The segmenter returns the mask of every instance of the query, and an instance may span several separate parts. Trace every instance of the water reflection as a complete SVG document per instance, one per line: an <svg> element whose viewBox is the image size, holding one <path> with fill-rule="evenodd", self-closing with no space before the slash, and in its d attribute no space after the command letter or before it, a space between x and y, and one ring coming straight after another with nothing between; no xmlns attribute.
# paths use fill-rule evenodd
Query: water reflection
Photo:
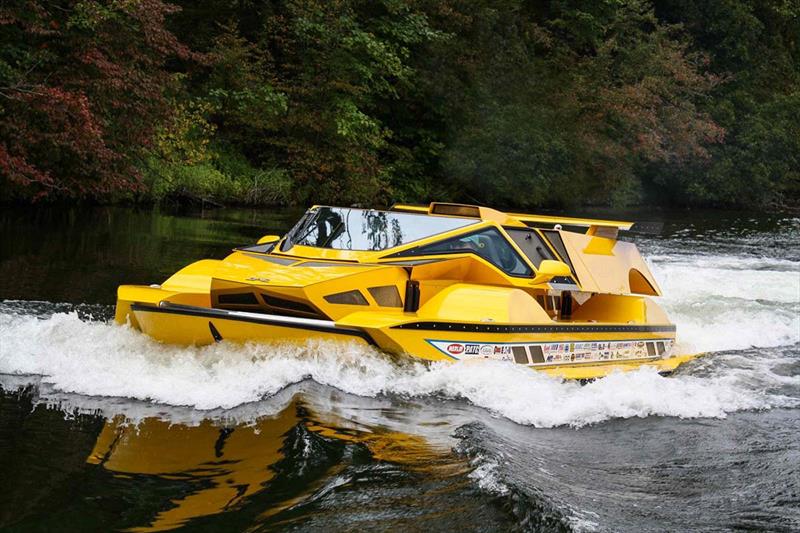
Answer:
<svg viewBox="0 0 800 533"><path fill-rule="evenodd" d="M106 422L86 463L99 465L118 476L145 475L168 480L186 480L191 486L187 493L170 501L167 509L161 510L146 527L133 527L130 531L158 531L175 528L194 518L218 513L241 505L244 500L262 489L276 475L272 467L286 456L282 451L286 434L298 423L297 405L292 404L275 418L265 418L252 425L244 426L221 427L208 420L196 426L174 425L167 421L149 418L135 425L128 424L122 417Z"/></svg>
<svg viewBox="0 0 800 533"><path fill-rule="evenodd" d="M351 490L368 488L385 499L408 500L412 490L419 509L399 512L401 521L430 513L422 504L429 483L449 499L465 486L464 477L470 469L465 459L452 454L453 441L448 428L435 428L430 438L410 432L419 427L418 420L405 417L402 409L388 401L353 399L355 405L348 405L340 393L311 384L295 386L266 401L229 412L216 413L155 406L131 400L84 397L49 391L37 378L0 377L0 441L7 457L29 456L28 466L1 465L6 488L14 487L14 497L0 497L0 529L50 528L69 523L69 529L91 530L164 531L186 526L240 530L315 523L317 508ZM348 524L359 507L345 507L324 519ZM368 522L387 519L384 500L374 516L360 518ZM16 433L17 439L3 438L3 431ZM47 446L45 441L57 441L59 445Z"/></svg>
<svg viewBox="0 0 800 533"><path fill-rule="evenodd" d="M290 210L219 210L212 212L180 212L112 207L81 208L52 207L36 209L6 207L0 210L0 295L6 299L41 300L63 302L113 303L118 285L125 283L148 284L162 281L190 262L205 258L224 258L234 246L256 242L264 234L283 234L297 212Z"/></svg>

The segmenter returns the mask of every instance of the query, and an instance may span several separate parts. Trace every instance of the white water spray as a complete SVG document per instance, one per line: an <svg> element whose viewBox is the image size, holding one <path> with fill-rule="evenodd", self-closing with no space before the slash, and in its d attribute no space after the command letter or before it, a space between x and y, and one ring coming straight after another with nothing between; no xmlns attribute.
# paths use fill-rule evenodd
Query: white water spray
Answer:
<svg viewBox="0 0 800 533"><path fill-rule="evenodd" d="M694 366L703 372L681 372L668 379L649 369L611 376L584 386L551 378L514 365L490 361L426 366L418 363L402 363L374 350L350 344L309 343L306 347L224 343L196 349L162 345L131 329L107 323L81 321L75 313L59 313L43 318L17 311L0 312L0 374L35 374L53 390L95 397L130 398L157 404L202 409L230 409L271 396L288 386L308 378L358 396L397 395L464 399L520 423L544 427L591 424L612 418L658 415L686 417L720 417L737 410L800 406L799 395L784 392L787 385L794 391L800 390L800 378L773 371L794 350L752 350L744 356L729 353ZM800 263L728 257L661 256L654 258L654 268L666 295L662 303L678 326L680 341L686 350L718 351L791 345L800 343Z"/></svg>

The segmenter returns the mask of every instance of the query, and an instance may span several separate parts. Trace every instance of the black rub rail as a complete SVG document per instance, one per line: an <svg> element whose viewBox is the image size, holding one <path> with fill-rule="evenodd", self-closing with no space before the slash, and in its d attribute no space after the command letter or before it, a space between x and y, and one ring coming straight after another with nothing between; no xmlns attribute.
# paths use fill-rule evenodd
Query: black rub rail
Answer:
<svg viewBox="0 0 800 533"><path fill-rule="evenodd" d="M640 332L676 332L676 326L672 325L511 325L435 322L414 322L393 326L392 329L405 329L439 331L453 331L479 333L569 333L594 332L617 333Z"/></svg>

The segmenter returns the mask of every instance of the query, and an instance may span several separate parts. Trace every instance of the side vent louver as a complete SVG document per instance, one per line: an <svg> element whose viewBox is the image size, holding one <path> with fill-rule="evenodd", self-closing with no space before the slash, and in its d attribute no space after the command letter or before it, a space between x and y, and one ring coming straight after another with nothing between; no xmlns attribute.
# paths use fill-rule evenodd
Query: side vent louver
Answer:
<svg viewBox="0 0 800 533"><path fill-rule="evenodd" d="M261 296L265 303L269 306L274 308L312 314L317 314L315 310L308 305L301 302L280 298L262 293Z"/></svg>
<svg viewBox="0 0 800 533"><path fill-rule="evenodd" d="M387 286L371 287L368 290L370 294L379 306L386 307L401 307L403 306L401 298L396 286L392 285Z"/></svg>
<svg viewBox="0 0 800 533"><path fill-rule="evenodd" d="M545 361L542 348L541 346L531 346L531 358L533 363L544 363Z"/></svg>
<svg viewBox="0 0 800 533"><path fill-rule="evenodd" d="M324 296L324 299L328 302L334 304L359 305L369 305L366 299L359 290L351 290L344 292Z"/></svg>
<svg viewBox="0 0 800 533"><path fill-rule="evenodd" d="M217 299L220 304L237 305L258 305L259 303L256 297L253 293L248 292L244 293L238 293L218 294Z"/></svg>
<svg viewBox="0 0 800 533"><path fill-rule="evenodd" d="M514 359L516 364L528 364L528 356L526 348L523 346L513 346L512 351Z"/></svg>

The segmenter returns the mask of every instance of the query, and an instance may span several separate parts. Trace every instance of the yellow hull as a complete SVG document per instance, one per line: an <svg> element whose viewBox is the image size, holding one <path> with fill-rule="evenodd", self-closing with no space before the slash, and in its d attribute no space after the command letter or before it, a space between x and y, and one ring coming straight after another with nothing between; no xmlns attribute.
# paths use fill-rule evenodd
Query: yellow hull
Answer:
<svg viewBox="0 0 800 533"><path fill-rule="evenodd" d="M302 344L311 339L369 345L387 352L428 361L448 361L498 359L520 364L556 377L583 380L599 378L614 372L634 370L643 367L652 367L661 372L671 372L678 366L696 357L692 355L673 356L668 353L641 356L635 353L619 354L609 350L598 359L590 359L587 351L578 360L566 358L575 351L574 347L592 344L614 346L672 342L675 333L645 330L670 328L616 324L591 324L583 327L600 331L580 331L575 324L565 325L562 333L557 326L528 326L542 331L505 333L504 329L521 329L521 326L442 323L422 323L398 317L373 317L373 327L358 328L327 321L229 311L193 306L166 304L135 304L130 305L131 320L143 332L161 342L182 345L206 345L218 342L273 342ZM534 361L534 352L539 353L537 347L554 346L564 347L561 361ZM473 331L478 328L502 330L498 332Z"/></svg>
<svg viewBox="0 0 800 533"><path fill-rule="evenodd" d="M303 343L310 339L342 341L354 341L365 344L372 344L371 339L361 331L351 328L341 328L325 321L316 321L310 324L304 322L302 328L286 319L290 317L277 317L272 323L264 317L250 317L249 314L237 313L235 317L227 316L232 314L204 308L193 308L189 306L165 306L133 305L132 310L141 330L155 339L168 344L189 345L207 345L224 340L242 343L249 341L274 342L292 342Z"/></svg>

